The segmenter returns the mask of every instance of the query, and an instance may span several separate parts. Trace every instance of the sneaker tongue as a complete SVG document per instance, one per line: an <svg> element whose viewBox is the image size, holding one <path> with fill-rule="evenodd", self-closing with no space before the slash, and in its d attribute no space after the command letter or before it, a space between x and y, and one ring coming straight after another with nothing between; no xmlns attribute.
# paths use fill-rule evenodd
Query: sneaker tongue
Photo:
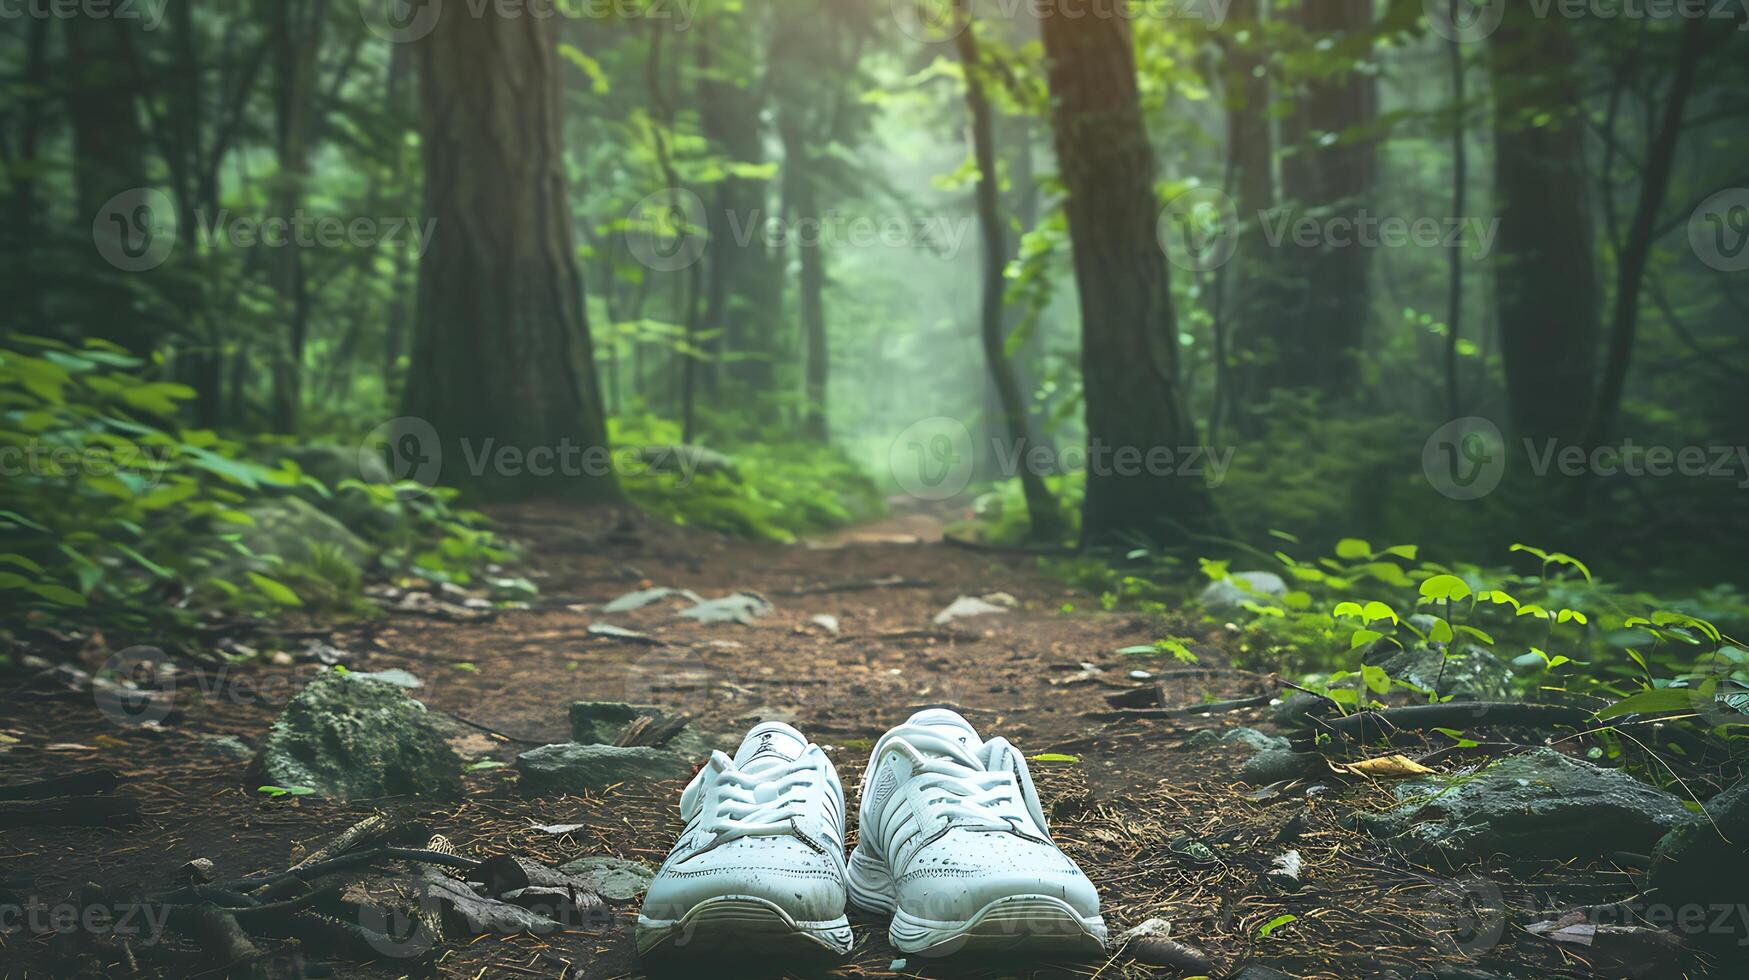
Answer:
<svg viewBox="0 0 1749 980"><path fill-rule="evenodd" d="M982 761L984 743L971 723L957 713L947 709L926 709L915 714L907 721L905 727L921 729L945 743L950 755L963 755L965 759Z"/></svg>
<svg viewBox="0 0 1749 980"><path fill-rule="evenodd" d="M736 769L746 770L795 761L807 750L807 739L794 728L779 722L767 722L757 726L750 731L733 759Z"/></svg>

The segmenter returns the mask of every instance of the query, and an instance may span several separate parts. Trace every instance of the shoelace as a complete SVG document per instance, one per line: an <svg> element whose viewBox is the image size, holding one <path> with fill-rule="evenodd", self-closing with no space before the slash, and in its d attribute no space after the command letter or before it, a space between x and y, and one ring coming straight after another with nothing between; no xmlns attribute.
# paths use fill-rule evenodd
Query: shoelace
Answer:
<svg viewBox="0 0 1749 980"><path fill-rule="evenodd" d="M814 789L823 777L812 762L803 760L777 771L766 769L752 775L730 768L717 774L718 797L717 808L705 830L713 836L709 846L713 847L744 837L800 833L793 821L802 814L795 811L809 803ZM762 801L758 797L761 787L772 787L772 798Z"/></svg>
<svg viewBox="0 0 1749 980"><path fill-rule="evenodd" d="M933 815L946 816L949 826L1017 832L1026 837L1037 837L1031 826L1031 817L1022 807L1020 787L1012 774L1004 770L991 772L972 769L947 760L930 759L917 774L919 788L925 792L920 798Z"/></svg>

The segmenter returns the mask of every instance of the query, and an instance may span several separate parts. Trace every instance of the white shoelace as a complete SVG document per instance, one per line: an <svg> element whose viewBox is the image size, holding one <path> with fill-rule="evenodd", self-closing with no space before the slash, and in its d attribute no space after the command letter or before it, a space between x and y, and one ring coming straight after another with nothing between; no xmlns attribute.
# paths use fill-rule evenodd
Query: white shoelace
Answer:
<svg viewBox="0 0 1749 980"><path fill-rule="evenodd" d="M918 786L925 793L919 798L934 816L943 816L951 826L1021 832L1032 825L1030 814L1025 811L1020 788L1013 775L1005 770L992 772L972 769L947 760L931 759L917 772Z"/></svg>
<svg viewBox="0 0 1749 980"><path fill-rule="evenodd" d="M823 778L816 765L804 759L781 769L769 768L751 774L729 768L717 774L718 799L716 810L704 830L712 836L711 847L744 837L794 834L800 832L794 821L806 812ZM762 790L770 797L761 801Z"/></svg>

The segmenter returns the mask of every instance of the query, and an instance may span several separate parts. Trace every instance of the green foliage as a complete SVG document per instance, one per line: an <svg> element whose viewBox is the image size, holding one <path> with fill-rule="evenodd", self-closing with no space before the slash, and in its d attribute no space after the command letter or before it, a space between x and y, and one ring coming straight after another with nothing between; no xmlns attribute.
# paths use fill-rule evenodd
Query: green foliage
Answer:
<svg viewBox="0 0 1749 980"><path fill-rule="evenodd" d="M682 463L666 473L647 466L620 477L627 494L644 509L676 523L741 536L789 542L803 534L838 527L880 514L883 504L874 483L842 453L826 445L798 440L778 443L747 443L739 445L726 466L702 462L689 474ZM615 446L670 447L681 444L679 423L653 416L610 419L610 439Z"/></svg>

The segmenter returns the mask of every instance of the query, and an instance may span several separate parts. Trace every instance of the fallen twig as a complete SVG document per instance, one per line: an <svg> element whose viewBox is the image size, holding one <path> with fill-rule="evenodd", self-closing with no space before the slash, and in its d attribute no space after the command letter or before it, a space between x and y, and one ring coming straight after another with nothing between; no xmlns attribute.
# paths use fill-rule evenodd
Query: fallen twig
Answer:
<svg viewBox="0 0 1749 980"><path fill-rule="evenodd" d="M119 778L115 772L105 769L90 769L77 771L58 776L0 786L0 800L36 800L67 796L86 796L109 792L118 784Z"/></svg>
<svg viewBox="0 0 1749 980"><path fill-rule="evenodd" d="M1594 712L1586 708L1563 705L1509 702L1450 702L1441 704L1415 705L1355 713L1339 718L1308 717L1309 730L1302 742L1315 742L1315 736L1327 734L1336 739L1363 742L1389 737L1399 731L1419 732L1442 728L1461 729L1474 726L1521 726L1546 729L1580 725L1592 717Z"/></svg>

